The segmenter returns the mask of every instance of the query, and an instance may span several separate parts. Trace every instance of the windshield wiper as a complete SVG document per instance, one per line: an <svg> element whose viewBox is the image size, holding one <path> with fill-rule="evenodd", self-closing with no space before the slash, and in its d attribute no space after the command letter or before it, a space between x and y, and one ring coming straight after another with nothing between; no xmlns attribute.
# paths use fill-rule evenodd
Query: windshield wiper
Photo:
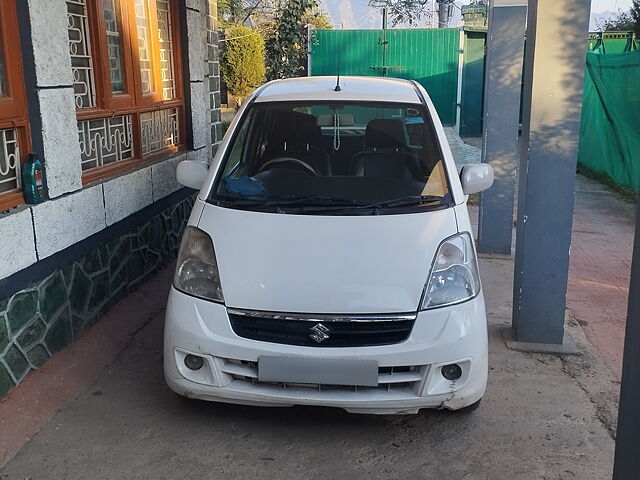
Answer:
<svg viewBox="0 0 640 480"><path fill-rule="evenodd" d="M292 196L270 198L256 197L251 198L243 197L238 197L219 196L213 197L213 200L225 205L241 207L259 206L260 207L279 207L296 206L303 207L308 206L321 207L348 207L366 205L362 202L347 198L324 195L290 195Z"/></svg>
<svg viewBox="0 0 640 480"><path fill-rule="evenodd" d="M295 205L304 204L308 202L315 206L320 206L328 204L332 204L338 206L351 206L355 205L358 206L365 205L365 203L349 198L329 196L330 195L319 195L315 194L313 195L292 195L284 197L271 199L272 204L283 205Z"/></svg>
<svg viewBox="0 0 640 480"><path fill-rule="evenodd" d="M267 199L259 197L250 198L218 197L212 199L225 206L238 207L250 207L273 208L277 209L289 207L298 207L302 212L316 213L347 210L372 210L412 206L437 202L441 206L449 196L422 195L402 197L386 201L369 203L347 198L324 195L291 195L291 196Z"/></svg>
<svg viewBox="0 0 640 480"><path fill-rule="evenodd" d="M368 204L363 206L363 208L389 208L409 206L419 205L429 203L439 202L441 205L446 200L447 196L427 195L415 195L411 196L403 197L387 201Z"/></svg>
<svg viewBox="0 0 640 480"><path fill-rule="evenodd" d="M321 213L322 212L334 212L346 210L373 210L377 213L378 209L413 206L438 202L438 205L443 205L449 196L439 196L433 195L427 196L422 195L418 196L410 196L379 202L367 203L355 201L349 205L337 205L313 206L303 207L305 212Z"/></svg>
<svg viewBox="0 0 640 480"><path fill-rule="evenodd" d="M265 203L264 199L258 198L237 197L221 196L215 196L210 199L214 201L219 205L249 206L263 205Z"/></svg>

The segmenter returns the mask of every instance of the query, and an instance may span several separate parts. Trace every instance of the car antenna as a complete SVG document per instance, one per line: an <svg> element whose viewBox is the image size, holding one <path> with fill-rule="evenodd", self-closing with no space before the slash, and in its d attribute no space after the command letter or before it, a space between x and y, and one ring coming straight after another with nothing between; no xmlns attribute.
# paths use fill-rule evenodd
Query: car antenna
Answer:
<svg viewBox="0 0 640 480"><path fill-rule="evenodd" d="M344 26L344 22L342 22L341 25L341 29L339 47L338 57L338 61L337 76L336 85L334 89L335 92L340 92L341 90L340 83L340 79L341 57L342 49L343 33L342 33Z"/></svg>

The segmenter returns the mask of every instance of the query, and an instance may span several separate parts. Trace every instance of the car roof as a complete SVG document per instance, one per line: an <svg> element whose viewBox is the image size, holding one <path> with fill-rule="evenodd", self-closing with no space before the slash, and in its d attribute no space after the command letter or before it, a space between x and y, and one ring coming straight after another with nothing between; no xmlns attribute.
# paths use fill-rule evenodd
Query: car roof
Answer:
<svg viewBox="0 0 640 480"><path fill-rule="evenodd" d="M376 102L385 101L400 103L422 103L414 83L408 80L390 78L345 76L340 76L340 91L335 91L337 76L317 76L315 77L303 77L272 81L263 86L259 91L254 99L255 102L294 101L366 101Z"/></svg>

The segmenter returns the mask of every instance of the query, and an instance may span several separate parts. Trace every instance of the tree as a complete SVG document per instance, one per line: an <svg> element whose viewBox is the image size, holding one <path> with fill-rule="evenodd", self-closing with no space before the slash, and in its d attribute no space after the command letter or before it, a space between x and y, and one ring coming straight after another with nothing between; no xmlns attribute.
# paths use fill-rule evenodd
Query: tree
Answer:
<svg viewBox="0 0 640 480"><path fill-rule="evenodd" d="M308 10L303 16L302 21L303 25L311 25L314 29L319 30L329 30L333 28L333 26L327 14L323 11L316 7Z"/></svg>
<svg viewBox="0 0 640 480"><path fill-rule="evenodd" d="M429 2L429 0L369 0L369 6L379 9L386 8L393 27L394 26L405 23L413 26L417 26L419 21L426 15L425 7Z"/></svg>
<svg viewBox="0 0 640 480"><path fill-rule="evenodd" d="M634 25L633 30L640 41L640 0L633 0L632 5L630 11L631 18L633 19Z"/></svg>
<svg viewBox="0 0 640 480"><path fill-rule="evenodd" d="M221 26L242 25L254 27L272 20L275 9L276 0L218 0L218 19Z"/></svg>
<svg viewBox="0 0 640 480"><path fill-rule="evenodd" d="M305 24L305 14L318 6L315 0L279 0L272 25L267 28L266 39L267 77L270 80L281 78L288 78L297 76L303 68L303 64L307 54L307 42Z"/></svg>
<svg viewBox="0 0 640 480"><path fill-rule="evenodd" d="M265 75L265 49L264 40L258 31L241 25L228 27L225 31L226 40L220 63L221 72L230 94L238 98L239 102L256 88L263 83Z"/></svg>
<svg viewBox="0 0 640 480"><path fill-rule="evenodd" d="M626 32L634 30L634 20L630 12L626 12L618 8L618 11L612 16L608 18L601 22L598 22L598 29L602 31L624 31Z"/></svg>

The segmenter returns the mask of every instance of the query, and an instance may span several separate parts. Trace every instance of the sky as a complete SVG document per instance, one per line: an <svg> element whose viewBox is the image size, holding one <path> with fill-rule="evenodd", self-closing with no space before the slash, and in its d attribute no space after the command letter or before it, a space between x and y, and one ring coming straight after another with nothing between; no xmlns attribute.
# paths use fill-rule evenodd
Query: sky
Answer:
<svg viewBox="0 0 640 480"><path fill-rule="evenodd" d="M340 28L342 23L345 29L356 28L380 28L381 22L381 16L380 12L373 9L368 6L368 0L320 0L321 7L330 14L335 28ZM631 5L631 0L592 0L592 20L590 28L592 31L595 27L595 20L604 12L615 12L619 9L628 10ZM460 17L459 10L457 10L450 25L455 27ZM469 4L469 0L455 0L457 5Z"/></svg>

